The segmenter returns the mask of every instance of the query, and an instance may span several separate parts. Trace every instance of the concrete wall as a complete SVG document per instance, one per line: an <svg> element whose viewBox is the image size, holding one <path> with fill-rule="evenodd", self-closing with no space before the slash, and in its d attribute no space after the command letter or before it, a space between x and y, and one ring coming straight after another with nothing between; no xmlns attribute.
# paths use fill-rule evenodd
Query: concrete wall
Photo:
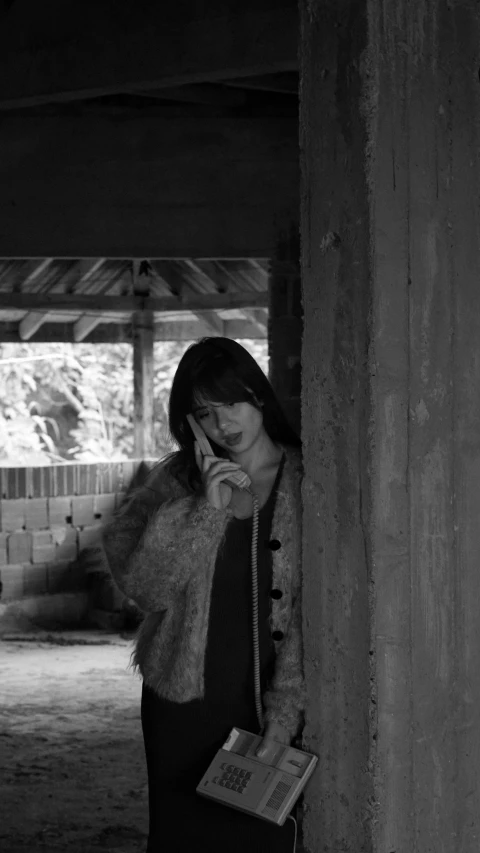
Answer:
<svg viewBox="0 0 480 853"><path fill-rule="evenodd" d="M302 268L304 291L303 402L302 416L305 459L304 509L305 635L309 704L305 741L321 758L306 797L305 839L307 851L390 853L477 853L480 842L480 541L480 299L480 85L480 22L477 2L325 2L302 3Z"/></svg>
<svg viewBox="0 0 480 853"><path fill-rule="evenodd" d="M115 463L69 464L30 468L0 468L0 627L10 627L16 622L29 621L41 625L72 624L87 619L93 601L88 582L89 575L99 569L101 562L99 550L102 527L125 496L126 491L145 463L137 460ZM119 598L113 594L96 604L113 609L119 605Z"/></svg>

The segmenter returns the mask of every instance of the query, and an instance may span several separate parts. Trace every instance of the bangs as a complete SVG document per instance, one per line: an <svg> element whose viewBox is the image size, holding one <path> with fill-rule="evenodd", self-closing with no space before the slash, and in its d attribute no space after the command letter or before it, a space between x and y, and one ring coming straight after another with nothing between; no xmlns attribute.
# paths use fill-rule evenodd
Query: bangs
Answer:
<svg viewBox="0 0 480 853"><path fill-rule="evenodd" d="M212 370L211 367L208 371L208 375L197 375L192 393L192 404L200 405L204 402L220 403L224 404L240 402L254 403L254 394L249 390L235 371L231 368L219 364L217 369Z"/></svg>

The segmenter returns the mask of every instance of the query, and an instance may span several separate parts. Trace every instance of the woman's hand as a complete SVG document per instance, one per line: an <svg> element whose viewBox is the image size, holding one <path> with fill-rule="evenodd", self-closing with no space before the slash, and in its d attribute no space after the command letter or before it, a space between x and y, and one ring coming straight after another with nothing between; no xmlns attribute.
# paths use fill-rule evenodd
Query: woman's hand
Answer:
<svg viewBox="0 0 480 853"><path fill-rule="evenodd" d="M212 455L203 456L201 452L197 440L194 444L195 459L202 475L202 480L206 497L209 503L216 509L224 509L229 505L232 495L232 487L223 482L226 479L234 472L237 472L241 466L237 463L232 462L230 459L221 459Z"/></svg>
<svg viewBox="0 0 480 853"><path fill-rule="evenodd" d="M265 734L256 752L256 757L268 764L273 756L275 749L275 744L280 743L289 746L291 742L291 739L288 730L278 723L270 722L267 725Z"/></svg>

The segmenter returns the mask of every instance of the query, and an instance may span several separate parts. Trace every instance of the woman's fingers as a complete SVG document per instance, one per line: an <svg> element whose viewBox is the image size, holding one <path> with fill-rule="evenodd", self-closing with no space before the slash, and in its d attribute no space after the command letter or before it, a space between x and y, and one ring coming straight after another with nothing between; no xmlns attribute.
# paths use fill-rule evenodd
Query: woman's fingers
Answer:
<svg viewBox="0 0 480 853"><path fill-rule="evenodd" d="M235 470L239 470L240 466L238 463L235 463L228 459L222 460L215 457L206 456L203 460L203 472L207 479L213 478L218 475L227 470L231 472Z"/></svg>
<svg viewBox="0 0 480 853"><path fill-rule="evenodd" d="M201 472L202 470L203 472L203 459L201 451L199 446L198 441L194 440L194 452L195 458L197 465Z"/></svg>
<svg viewBox="0 0 480 853"><path fill-rule="evenodd" d="M289 745L291 740L289 732L280 724L273 722L267 724L265 735L256 751L256 755L260 760L268 762L272 757L279 744Z"/></svg>
<svg viewBox="0 0 480 853"><path fill-rule="evenodd" d="M203 457L202 466L202 478L207 499L215 508L224 508L230 503L232 492L232 488L225 482L232 474L240 469L240 465L229 460L208 455Z"/></svg>

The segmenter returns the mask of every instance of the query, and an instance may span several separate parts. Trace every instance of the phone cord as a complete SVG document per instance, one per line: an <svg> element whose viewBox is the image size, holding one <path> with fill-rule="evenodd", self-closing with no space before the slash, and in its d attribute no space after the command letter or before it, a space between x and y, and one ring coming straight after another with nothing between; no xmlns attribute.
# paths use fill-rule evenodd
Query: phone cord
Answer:
<svg viewBox="0 0 480 853"><path fill-rule="evenodd" d="M259 625L258 612L259 608L258 599L258 539L259 517L259 505L258 496L251 491L253 506L253 513L251 555L252 581L252 612L253 634L253 654L254 676L255 705L258 722L261 730L263 729L263 712L261 694L260 661L259 636Z"/></svg>

